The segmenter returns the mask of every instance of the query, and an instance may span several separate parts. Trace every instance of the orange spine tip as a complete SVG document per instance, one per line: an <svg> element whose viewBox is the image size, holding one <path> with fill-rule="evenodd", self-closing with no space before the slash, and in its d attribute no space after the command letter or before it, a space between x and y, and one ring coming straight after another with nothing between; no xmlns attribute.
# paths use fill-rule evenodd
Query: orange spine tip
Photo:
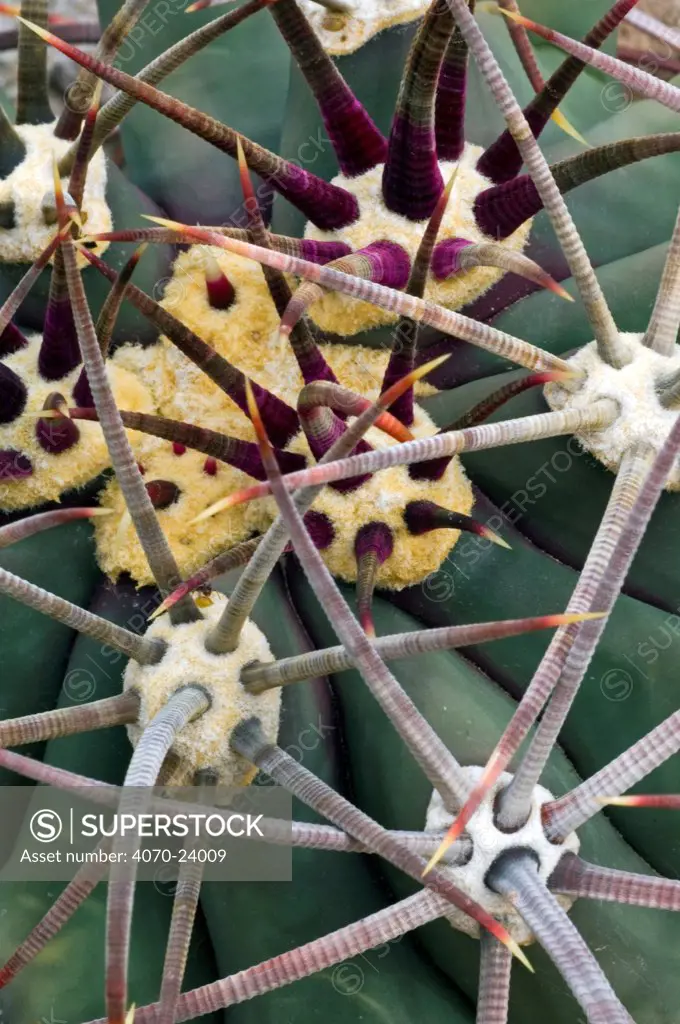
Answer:
<svg viewBox="0 0 680 1024"><path fill-rule="evenodd" d="M478 920L481 925L510 951L530 972L534 973L533 967L517 942L502 924L489 915L485 914L483 919Z"/></svg>
<svg viewBox="0 0 680 1024"><path fill-rule="evenodd" d="M148 247L148 242L142 242L135 250L130 258L130 262L134 267L138 264Z"/></svg>
<svg viewBox="0 0 680 1024"><path fill-rule="evenodd" d="M545 621L547 628L563 626L604 618L607 613L601 612L585 612L583 613L568 613L551 615L545 617Z"/></svg>
<svg viewBox="0 0 680 1024"><path fill-rule="evenodd" d="M639 808L676 809L680 809L680 794L674 794L652 795L636 794L638 795L621 796L617 797L604 797L600 798L600 802L605 805Z"/></svg>
<svg viewBox="0 0 680 1024"><path fill-rule="evenodd" d="M250 379L246 378L245 385L246 398L249 416L251 420L259 443L262 450L268 454L271 452L271 446L267 432L259 410Z"/></svg>
<svg viewBox="0 0 680 1024"><path fill-rule="evenodd" d="M204 510L190 522L190 526L206 520L234 506L253 500L257 498L267 496L270 492L269 484L261 483L235 492L218 501Z"/></svg>
<svg viewBox="0 0 680 1024"><path fill-rule="evenodd" d="M380 396L378 400L379 404L384 407L388 407L417 382L444 363L451 357L447 354L430 361L414 369L401 379L397 381Z"/></svg>
<svg viewBox="0 0 680 1024"><path fill-rule="evenodd" d="M545 371L531 375L532 382L536 385L540 385L550 383L559 383L565 381L570 381L578 378L580 374L576 372L568 371Z"/></svg>
<svg viewBox="0 0 680 1024"><path fill-rule="evenodd" d="M479 530L479 535L499 546L506 549L511 550L511 546L497 533L486 526L482 525Z"/></svg>
<svg viewBox="0 0 680 1024"><path fill-rule="evenodd" d="M62 183L58 168L56 157L53 155L52 164L52 170L55 198L59 228L62 229L66 226L67 218L66 205Z"/></svg>
<svg viewBox="0 0 680 1024"><path fill-rule="evenodd" d="M507 940L501 939L509 950L531 973L535 973L533 968L529 960L517 942L509 936Z"/></svg>
<svg viewBox="0 0 680 1024"><path fill-rule="evenodd" d="M75 49L48 31L18 15L16 17L18 21L45 41L45 42L66 54Z"/></svg>
<svg viewBox="0 0 680 1024"><path fill-rule="evenodd" d="M435 852L427 863L422 873L422 877L425 877L439 862L460 835L464 828L464 824L458 827L458 818L451 826L446 835Z"/></svg>
<svg viewBox="0 0 680 1024"><path fill-rule="evenodd" d="M414 440L414 436L408 428L403 423L390 413L384 412L376 420L375 425L385 433L392 437L399 442L405 442Z"/></svg>
<svg viewBox="0 0 680 1024"><path fill-rule="evenodd" d="M428 225L428 231L438 233L443 218L458 174L458 168L456 168L450 177L436 204Z"/></svg>
<svg viewBox="0 0 680 1024"><path fill-rule="evenodd" d="M499 758L492 756L481 777L456 818L452 823L440 845L428 862L423 872L423 877L432 870L451 846L462 834L467 824L479 807L490 788L496 781L500 775L504 766Z"/></svg>
<svg viewBox="0 0 680 1024"><path fill-rule="evenodd" d="M568 302L574 302L573 296L569 294L563 286L556 281L551 276L547 275L543 283L545 288L552 291L552 292Z"/></svg>
<svg viewBox="0 0 680 1024"><path fill-rule="evenodd" d="M143 218L157 224L162 227L175 231L185 233L189 235L201 230L188 225L167 218L163 218L151 215L142 215Z"/></svg>
<svg viewBox="0 0 680 1024"><path fill-rule="evenodd" d="M499 8L498 11L507 18L526 28L532 28L535 24L534 22L519 13L520 12L510 10L506 8Z"/></svg>
<svg viewBox="0 0 680 1024"><path fill-rule="evenodd" d="M375 639L376 635L375 626L370 611L365 611L359 618L361 626L364 632L369 639Z"/></svg>
<svg viewBox="0 0 680 1024"><path fill-rule="evenodd" d="M160 603L156 611L152 611L151 615L147 617L147 622L153 623L153 622L176 604L181 598L185 596L186 584L183 584L165 598L165 600Z"/></svg>
<svg viewBox="0 0 680 1024"><path fill-rule="evenodd" d="M101 79L97 79L89 108L85 119L89 122L94 121L100 109L104 83Z"/></svg>
<svg viewBox="0 0 680 1024"><path fill-rule="evenodd" d="M177 590L173 594L168 596L148 617L148 622L150 623L168 611L180 598Z"/></svg>
<svg viewBox="0 0 680 1024"><path fill-rule="evenodd" d="M253 204L257 207L257 203L247 162L241 141L240 135L237 139L237 158L239 170L240 181L246 205Z"/></svg>

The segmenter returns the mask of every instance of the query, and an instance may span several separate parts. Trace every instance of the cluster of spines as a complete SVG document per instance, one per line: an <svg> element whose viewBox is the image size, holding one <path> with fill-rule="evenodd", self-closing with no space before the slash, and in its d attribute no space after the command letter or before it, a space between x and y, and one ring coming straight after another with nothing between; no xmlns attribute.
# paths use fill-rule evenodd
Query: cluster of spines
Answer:
<svg viewBox="0 0 680 1024"><path fill-rule="evenodd" d="M444 1L429 11L412 49L389 139L384 139L326 56L293 0L278 0L270 9L314 91L343 173L350 177L384 162L383 187L385 205L415 220L437 216L437 205L445 195L438 160L456 160L462 151L467 46ZM345 208L354 197L286 164L218 123L160 94L154 87L172 68L248 16L269 5L265 0L255 0L194 33L132 79L107 65L103 59L132 26L140 11L128 4L103 37L97 58L81 58L81 63L130 93L126 104L120 94L99 111L97 103L91 103L84 130L59 168L71 174L71 191L80 192L88 159L138 98L199 133L220 129L209 140L237 157L240 148L253 169L264 175L276 168L272 184L301 182L307 199L317 196L316 224L341 227L333 197ZM530 176L517 177L522 160L512 135L507 131L480 158L479 169L497 184L476 199L476 216L481 228L492 237L503 237L539 210L542 201ZM423 293L423 272L415 263L408 283L404 277L404 250L382 241L355 255L340 243L290 242L283 250L316 261L342 260L338 267L377 283ZM605 146L559 164L554 170L560 188L573 187L608 169L678 148L680 132ZM521 273L538 285L554 287L552 280L524 258L458 239L435 240L429 255L432 273L441 278L482 262ZM56 264L38 369L48 380L60 380L79 360L73 327L65 321L63 274ZM584 65L572 57L552 76L526 110L527 119L537 136ZM632 0L620 0L586 37L586 44L598 47L633 6ZM207 268L206 287L215 308L228 308L233 299L231 284L212 265ZM28 473L28 457L13 450L3 454L7 480ZM384 384L413 368L414 343L408 353L393 356ZM20 84L37 77L25 25L21 27L26 73L20 73ZM64 113L55 132L62 137L73 137L84 117ZM21 103L33 119L46 116L47 97L42 93ZM47 450L59 452L77 439L77 428L71 427L58 442L50 441ZM10 422L18 407L15 388L9 388L4 422ZM328 367L308 365L305 379L328 378ZM41 4L23 10L45 26L46 14ZM91 404L81 400L87 384L81 377L74 396L76 406ZM408 426L410 395L403 396L399 412ZM257 217L251 201L251 240L262 242L265 237L252 229ZM426 206L415 211L408 205L415 195ZM7 123L8 143L21 144ZM330 215L338 222L331 225L318 220ZM59 345L54 340L53 325L59 329ZM304 210L314 223L314 211ZM66 43L61 48L76 56Z"/></svg>
<svg viewBox="0 0 680 1024"><path fill-rule="evenodd" d="M481 428L467 424L428 440L405 442L387 451L352 454L366 429L385 411L395 394L362 411L350 428L335 432L319 466L285 482L267 434L280 423L246 379L238 380L243 400L255 426L263 471L282 515L266 536L234 555L234 564L249 561L222 624L213 632L211 649L218 653L232 648L262 586L290 537L320 601L338 630L341 648L302 657L300 665L254 667L245 685L258 687L307 678L313 658L356 665L432 783L457 817L445 842L424 865L433 837L388 833L263 739L256 720L245 721L231 736L232 747L335 824L336 830L306 825L294 826L292 841L332 849L375 851L426 884L422 892L357 924L269 962L268 982L263 982L261 965L183 996L167 979L184 947L171 935L160 1006L139 1009L134 1020L140 1022L206 1013L296 979L446 913L448 900L472 914L489 930L483 939L478 1023L506 1020L509 985L509 935L480 908L473 906L433 867L461 833L477 802L515 752L543 707L542 733L557 732L580 682L604 621L591 607L596 596L602 611L611 609L680 445L680 424L676 425L660 453L631 449L617 482L603 522L565 616L431 631L372 642L354 619L322 562L300 515L321 486L379 470L383 465L447 458L463 448L517 441L574 430L575 420L555 414ZM529 628L558 627L559 631L471 798L456 761L406 699L381 658L507 636ZM152 501L125 440L124 423L113 402L97 332L89 314L70 236L57 237L74 328L85 363L86 379L134 523L163 593L177 570L155 518ZM629 1020L573 926L537 877L529 855L520 855L497 862L488 883L514 903L556 962L591 1022ZM555 839L589 819L617 788L627 789L680 747L678 712L591 779L544 808L545 829ZM678 910L678 883L597 868L567 854L551 881L551 891ZM3 591L144 663L158 662L167 652L151 639L138 636L34 588L3 570L0 579ZM132 694L111 700L1 724L3 746L135 721L140 710ZM127 783L153 785L176 733L205 709L205 695L189 685L148 727L134 754ZM416 296L401 296L330 269L325 275L297 257L294 268L317 282L387 303L413 320L426 315ZM648 343L659 345L677 332L676 290L678 234L676 229L654 317L665 329L648 334ZM538 738L517 773L500 811L510 828L526 807L527 779L541 769L546 752ZM80 873L39 927L42 944L61 927L97 882L91 871ZM122 1024L126 1016L127 941L109 961L108 1021ZM449 0L460 34L487 75L497 70L463 0ZM109 934L128 934L132 902L132 881L114 878L109 888ZM74 785L69 774L1 750L0 764L32 778L58 785ZM510 345L535 369L543 358L553 372L569 373L569 368L518 342L466 327L471 341ZM368 524L359 544L368 582L388 543L376 524ZM61 519L28 519L4 529L0 543L10 543L56 522L94 513L85 509L60 512ZM39 949L29 936L0 976L6 985ZM274 271L292 268L274 260L276 250L241 242L243 254L269 260ZM201 616L185 592L170 610L175 622ZM609 422L617 412L602 408L581 419L591 428ZM609 348L606 316L596 321L603 353L615 359L621 354ZM518 127L511 104L504 103L511 129ZM415 529L429 510L413 510ZM234 384L233 368L215 370ZM584 296L587 308L598 308L592 292ZM664 797L659 805L674 806L678 798ZM395 711L393 696L401 695L401 711ZM234 247L235 240L224 237L224 248ZM508 98L497 82L497 98Z"/></svg>

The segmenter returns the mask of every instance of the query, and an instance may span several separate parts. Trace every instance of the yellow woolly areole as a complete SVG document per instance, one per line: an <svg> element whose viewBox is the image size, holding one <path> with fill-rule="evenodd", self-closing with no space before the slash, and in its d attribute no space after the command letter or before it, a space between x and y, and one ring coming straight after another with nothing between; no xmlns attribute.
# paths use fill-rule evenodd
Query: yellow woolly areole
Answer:
<svg viewBox="0 0 680 1024"><path fill-rule="evenodd" d="M404 508L410 501L427 500L466 515L470 513L474 502L472 487L458 458L454 456L441 479L434 481L410 479L407 466L392 467L377 473L355 490L344 493L326 486L314 502L313 510L327 514L336 532L332 544L320 553L332 574L350 582L357 579L357 566L354 548L356 535L360 527L373 521L383 522L391 528L394 541L393 552L380 567L377 577L378 585L388 589L399 590L420 581L438 569L459 538L461 531L445 529L413 537L407 530L403 517ZM410 428L416 438L433 436L438 431L423 409L415 407L415 424ZM375 427L366 434L366 440L376 448L388 447L398 442ZM306 440L297 438L290 447L295 450L309 452ZM275 503L268 499L270 516L275 516Z"/></svg>
<svg viewBox="0 0 680 1024"><path fill-rule="evenodd" d="M162 617L151 624L146 635L166 642L168 649L158 665L141 666L131 660L124 674L124 690L135 690L142 699L138 724L128 726L128 734L133 745L137 744L144 729L175 692L193 684L202 687L212 702L205 713L185 727L175 740L170 753L179 760L169 785L191 785L198 770L215 770L222 785L246 785L256 773L251 763L231 751L229 743L232 730L247 717L258 716L265 735L272 744L278 739L281 693L279 688L256 695L248 693L240 683L240 672L246 664L256 661L268 663L274 660L264 634L249 620L244 624L237 649L233 653L214 655L205 649L205 640L226 607L228 601L220 594L213 594L213 604L203 609L204 618L200 621L173 626L168 617Z"/></svg>
<svg viewBox="0 0 680 1024"><path fill-rule="evenodd" d="M27 404L22 415L9 424L0 426L0 449L19 451L29 458L33 467L32 476L17 480L0 480L0 509L12 510L41 504L46 501L56 500L67 491L88 484L110 465L110 459L99 423L77 420L80 439L73 447L59 454L49 453L40 446L36 438L37 412L41 410L48 395L55 392L62 394L68 404L73 404L72 390L79 378L83 366L78 367L59 381L45 381L38 375L37 362L41 341L41 335L30 335L28 346L4 359L3 363L19 375L28 388ZM109 365L109 379L119 408L144 412L153 412L151 397L140 379L123 369ZM131 430L128 434L132 443L141 436Z"/></svg>
<svg viewBox="0 0 680 1024"><path fill-rule="evenodd" d="M226 494L250 485L254 481L244 473L221 462L217 463L217 473L213 476L205 472L206 455L190 450L175 456L171 443L148 437L135 451L143 467L145 484L158 479L175 483L181 493L177 501L165 509L157 510L156 514L183 577L191 574L220 552L266 528L270 520L258 503L236 506L198 524L188 525L199 513ZM116 481L112 479L100 494L99 501L102 507L112 509L115 514L96 520L95 531L99 565L110 578L117 579L123 572L129 572L139 585L153 584L153 576L133 525L127 513L122 493Z"/></svg>
<svg viewBox="0 0 680 1024"><path fill-rule="evenodd" d="M359 203L360 216L353 224L333 231L323 231L308 222L304 235L309 239L344 242L355 251L376 242L386 240L403 246L413 262L428 221L415 222L388 209L382 199L382 179L384 164L353 178L337 175L332 182L355 195ZM474 243L495 241L480 230L474 215L474 203L478 195L494 184L476 170L476 164L483 151L482 147L466 144L462 157L456 162L440 162L442 179L447 182L457 167L457 176L442 221L437 241L462 237ZM373 327L396 322L398 317L366 302L356 300L337 292L329 292L310 307L309 314L322 329L348 336ZM506 272L495 267L473 267L440 281L429 272L424 297L450 309L457 309L474 301L491 288ZM502 242L505 247L521 252L526 245L531 227L530 219Z"/></svg>
<svg viewBox="0 0 680 1024"><path fill-rule="evenodd" d="M213 348L258 383L294 405L304 383L289 343L282 343L278 332L279 318L268 291L261 267L256 263L218 248L194 246L176 260L161 304ZM117 351L114 360L134 372L139 366L164 415L212 425L218 422L233 432L247 424L247 432L238 435L250 438L249 422L228 397L166 339L161 347L143 350L131 345ZM377 397L389 356L389 351L339 344L324 344L320 350L343 385L367 397ZM235 302L228 311L214 309L208 301L204 273L206 255L213 256L235 289ZM430 385L418 383L416 393L421 396L437 393Z"/></svg>
<svg viewBox="0 0 680 1024"><path fill-rule="evenodd" d="M32 263L48 245L55 233L55 225L45 223L41 205L46 194L54 195L53 156L57 161L68 152L72 145L71 141L54 138L54 124L22 124L14 127L26 147L26 154L23 160L7 177L0 181L0 202L13 201L15 209L15 228L0 230L0 262L15 263ZM82 206L82 213L89 235L111 231L113 227L111 213L106 200L107 169L103 150L98 150L89 164ZM109 243L98 243L96 251L100 254L106 251ZM85 258L79 255L80 266L88 265ZM68 178L62 180L64 190L68 190Z"/></svg>
<svg viewBox="0 0 680 1024"><path fill-rule="evenodd" d="M213 348L258 383L294 406L304 382L289 344L280 342L278 331L279 319L272 302L260 266L222 249L194 246L176 260L162 305ZM168 340L163 337L158 345L145 349L131 345L120 347L113 357L113 363L141 376L152 394L159 413L168 417L201 424L246 439L253 438L249 420L227 396ZM377 397L389 357L388 351L338 344L324 344L321 351L343 385L369 398ZM214 309L208 301L204 273L206 253L213 256L234 287L237 299L228 311ZM433 395L437 390L420 381L416 386L417 396Z"/></svg>
<svg viewBox="0 0 680 1024"><path fill-rule="evenodd" d="M171 406L173 401L173 390L177 385L177 376L173 373L169 345L163 338L155 344L146 348L135 344L126 344L117 349L107 363L107 367L114 366L133 374L143 381L151 396L154 408L157 413L163 408Z"/></svg>
<svg viewBox="0 0 680 1024"><path fill-rule="evenodd" d="M346 13L338 13L323 9L311 0L299 0L300 5L327 52L333 55L342 55L351 53L358 49L380 32L389 27L413 21L425 14L430 5L429 0L347 0L351 10Z"/></svg>
<svg viewBox="0 0 680 1024"><path fill-rule="evenodd" d="M278 319L259 266L222 250L197 246L178 257L162 304L235 365L294 407L303 382L289 346L281 347L277 331ZM440 482L412 481L405 467L396 467L377 475L362 488L345 495L327 488L314 507L330 514L337 536L325 555L331 570L346 579L357 578L353 548L356 531L385 507L379 516L394 529L395 552L382 568L379 579L385 586L400 588L434 572L458 538L458 531L440 531L424 537L409 537L400 516L408 500L428 499L467 515L472 505L472 492L458 460L454 459ZM205 455L189 451L177 457L169 442L147 437L136 449L147 482L160 479L175 483L181 493L178 501L156 513L183 575L188 576L225 549L267 528L276 513L273 500L255 502L226 510L212 518L190 526L191 520L216 501L254 482L249 476L220 462L215 477L205 473ZM256 440L249 418L166 338L154 347L123 346L113 357L113 364L139 375L149 389L159 415L200 425L249 441ZM104 572L114 578L128 571L139 584L152 583L152 574L128 516L118 484L111 480L100 498L103 506L114 509L115 515L100 519L95 525L99 562ZM339 344L321 346L340 383L372 401L379 394L389 352ZM206 250L215 257L236 290L236 301L228 311L213 310L207 299L204 272ZM433 435L437 430L422 410L417 410L415 436ZM313 465L307 442L301 432L289 447L306 455ZM376 428L368 436L377 448L394 442ZM430 385L418 385L418 394L436 393Z"/></svg>
<svg viewBox="0 0 680 1024"><path fill-rule="evenodd" d="M612 399L618 403L620 411L615 421L604 429L576 434L578 441L610 470L617 473L624 455L634 444L647 444L660 451L677 419L678 410L665 408L659 401L657 387L664 379L680 372L680 346L676 345L674 354L670 357L658 353L642 344L643 334L621 332L618 337L623 343L630 361L620 369L607 365L600 357L594 340L567 361L587 373L584 381L574 392L554 383L546 385L544 393L549 406L556 410L570 409L587 410L599 399ZM680 466L676 462L665 484L665 490L680 491Z"/></svg>

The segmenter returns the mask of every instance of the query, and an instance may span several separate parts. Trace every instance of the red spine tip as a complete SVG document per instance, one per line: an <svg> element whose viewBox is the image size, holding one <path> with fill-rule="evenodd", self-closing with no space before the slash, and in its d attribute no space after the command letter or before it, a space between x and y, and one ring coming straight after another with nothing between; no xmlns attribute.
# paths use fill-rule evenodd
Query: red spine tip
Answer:
<svg viewBox="0 0 680 1024"><path fill-rule="evenodd" d="M173 452L176 456L180 456L184 454L187 450L186 446L178 442L172 442L172 448Z"/></svg>
<svg viewBox="0 0 680 1024"><path fill-rule="evenodd" d="M151 481L146 485L146 489L152 504L155 509L159 511L167 508L179 500L181 492L178 486L173 482L159 479Z"/></svg>
<svg viewBox="0 0 680 1024"><path fill-rule="evenodd" d="M216 259L212 256L208 255L205 260L204 269L208 301L213 308L221 310L228 310L233 304L236 297L235 290L228 278L221 269Z"/></svg>
<svg viewBox="0 0 680 1024"><path fill-rule="evenodd" d="M215 458L210 457L205 460L203 471L207 474L211 476L216 476L218 469L218 464Z"/></svg>
<svg viewBox="0 0 680 1024"><path fill-rule="evenodd" d="M365 611L360 617L360 623L364 632L368 638L373 639L376 637L376 632L374 623L370 611Z"/></svg>

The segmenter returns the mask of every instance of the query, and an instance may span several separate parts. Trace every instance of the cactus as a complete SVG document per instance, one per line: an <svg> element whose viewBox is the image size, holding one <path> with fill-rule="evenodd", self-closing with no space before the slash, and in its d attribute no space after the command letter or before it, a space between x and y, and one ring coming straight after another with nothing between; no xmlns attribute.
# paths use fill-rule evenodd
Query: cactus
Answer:
<svg viewBox="0 0 680 1024"><path fill-rule="evenodd" d="M211 779L247 785L259 771L294 795L293 882L269 887L209 883L188 872L173 903L111 867L105 896L96 886L105 872L88 865L54 902L51 887L4 887L0 1006L22 1021L43 1015L120 1024L198 1019L312 1020L318 1005L337 1022L428 1019L496 1024L528 1017L651 1024L675 1019L680 994L672 959L678 920L653 910L678 908L673 754L680 748L672 658L678 578L673 557L678 483L678 221L670 182L679 144L671 119L680 91L597 52L634 3L599 4L594 28L553 2L501 5L513 26L463 0L434 0L406 30L393 25L368 43L363 58L410 43L389 133L376 94L362 107L294 0L252 1L226 14L203 13L197 34L176 33L173 50L134 78L112 60L145 4L126 0L91 58L47 29L46 4L22 3L19 109L41 103L43 42L62 50L83 67L65 115L44 136L56 137L52 190L35 215L41 236L2 308L3 507L29 512L0 526L2 600L8 619L5 665L12 680L32 657L35 685L8 689L0 742L3 776L68 787L77 782L209 785ZM292 53L291 114L306 109L301 132L319 116L299 100L306 79L341 169L331 182L276 155L258 134L261 94L252 93L253 139L155 86L186 58L179 91L196 87L188 72L208 42L273 25ZM128 134L130 177L151 187L154 203L113 207L108 225L89 215L86 186L104 137L132 108L131 99L153 110L147 140ZM209 168L232 166L218 220L244 199L239 223L194 227L202 196L186 204L201 150L175 143L168 163L175 195L154 172L161 115L215 148ZM585 60L652 97L597 125L591 100L603 86ZM462 134L467 63L475 66L467 108L487 89L507 125L496 140ZM168 245L183 245L162 295L137 275ZM120 316L129 305L163 336L146 347L132 343ZM6 174L25 186L21 132L6 121ZM114 469L95 507L68 493ZM581 59L530 46L539 19L557 27L540 31ZM278 197L268 226L271 188L308 220L302 238ZM359 10L320 16L366 32ZM524 114L487 39L517 90L535 89ZM612 182L625 180L622 222L616 221ZM286 63L275 32L271 88ZM121 90L101 110L95 79ZM38 287L52 261L42 323ZM71 683L86 677L90 700L82 704ZM574 156L580 131L596 146ZM75 983L64 990L64 971L76 961ZM140 208L151 211L152 227L135 224ZM66 494L63 509L34 508ZM107 581L95 578L94 545ZM535 140L546 129L548 160ZM248 46L238 73L248 82Z"/></svg>

